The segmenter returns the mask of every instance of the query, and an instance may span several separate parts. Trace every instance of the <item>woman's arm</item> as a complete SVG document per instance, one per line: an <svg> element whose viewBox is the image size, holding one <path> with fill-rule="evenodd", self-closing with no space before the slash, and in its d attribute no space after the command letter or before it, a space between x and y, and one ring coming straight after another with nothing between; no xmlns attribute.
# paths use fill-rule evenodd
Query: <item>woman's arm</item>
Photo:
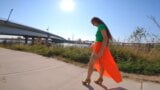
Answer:
<svg viewBox="0 0 160 90"><path fill-rule="evenodd" d="M101 33L103 37L102 45L100 50L98 54L98 55L102 56L104 50L106 46L107 44L108 46L108 39L106 30L101 30Z"/></svg>

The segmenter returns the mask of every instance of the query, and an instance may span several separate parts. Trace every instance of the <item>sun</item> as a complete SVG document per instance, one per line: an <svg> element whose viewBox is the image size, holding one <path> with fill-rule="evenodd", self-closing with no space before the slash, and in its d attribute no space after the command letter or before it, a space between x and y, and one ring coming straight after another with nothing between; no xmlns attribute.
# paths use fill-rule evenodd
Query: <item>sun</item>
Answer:
<svg viewBox="0 0 160 90"><path fill-rule="evenodd" d="M73 11L75 7L75 3L74 0L61 0L60 4L60 8L64 11L69 12Z"/></svg>

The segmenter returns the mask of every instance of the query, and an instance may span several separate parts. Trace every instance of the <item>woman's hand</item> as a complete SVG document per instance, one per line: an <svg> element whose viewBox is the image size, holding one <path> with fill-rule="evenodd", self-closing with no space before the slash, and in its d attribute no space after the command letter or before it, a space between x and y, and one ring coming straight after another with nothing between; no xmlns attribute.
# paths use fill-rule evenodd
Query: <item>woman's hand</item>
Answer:
<svg viewBox="0 0 160 90"><path fill-rule="evenodd" d="M102 53L100 51L98 54L94 53L91 58L91 59L95 60L99 59L102 55Z"/></svg>

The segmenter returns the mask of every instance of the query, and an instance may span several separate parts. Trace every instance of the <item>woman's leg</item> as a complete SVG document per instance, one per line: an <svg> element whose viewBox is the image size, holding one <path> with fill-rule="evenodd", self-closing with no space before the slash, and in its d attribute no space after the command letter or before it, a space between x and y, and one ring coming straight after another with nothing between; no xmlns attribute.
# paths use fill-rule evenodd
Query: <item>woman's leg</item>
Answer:
<svg viewBox="0 0 160 90"><path fill-rule="evenodd" d="M103 80L104 69L101 63L99 61L100 67L100 74L99 78L95 81L95 83L100 84L102 84Z"/></svg>
<svg viewBox="0 0 160 90"><path fill-rule="evenodd" d="M87 77L85 81L82 81L83 84L86 85L88 84L89 85L91 81L91 76L93 72L94 65L95 61L93 58L93 54L92 53L90 60L88 64L88 72Z"/></svg>
<svg viewBox="0 0 160 90"><path fill-rule="evenodd" d="M104 69L101 65L100 72L100 74L99 79L103 79Z"/></svg>
<svg viewBox="0 0 160 90"><path fill-rule="evenodd" d="M92 53L90 60L88 64L88 70L87 79L90 79L93 72L95 61L92 57L93 55Z"/></svg>

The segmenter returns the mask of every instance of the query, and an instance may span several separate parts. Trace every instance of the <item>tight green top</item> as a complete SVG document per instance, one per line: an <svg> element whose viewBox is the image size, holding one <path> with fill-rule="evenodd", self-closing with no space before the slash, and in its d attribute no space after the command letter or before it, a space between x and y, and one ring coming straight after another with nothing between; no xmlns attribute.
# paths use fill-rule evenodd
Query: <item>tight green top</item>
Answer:
<svg viewBox="0 0 160 90"><path fill-rule="evenodd" d="M106 30L106 26L103 24L99 24L98 27L98 29L96 33L96 42L102 42L103 41L103 37L101 33L101 30Z"/></svg>

